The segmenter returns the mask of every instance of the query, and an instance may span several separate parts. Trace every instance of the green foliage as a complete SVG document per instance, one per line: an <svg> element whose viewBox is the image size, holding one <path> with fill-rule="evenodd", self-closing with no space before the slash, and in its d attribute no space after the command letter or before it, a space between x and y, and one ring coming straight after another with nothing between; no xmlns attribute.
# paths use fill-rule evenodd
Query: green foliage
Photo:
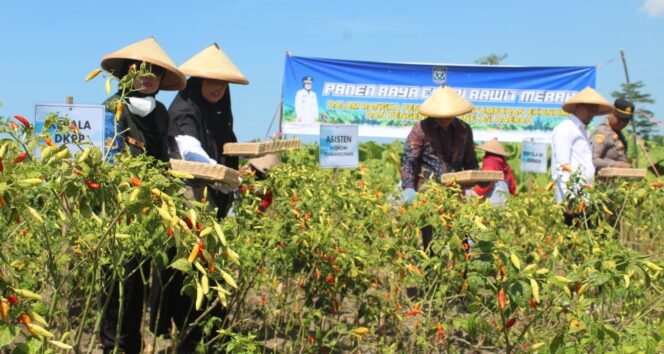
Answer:
<svg viewBox="0 0 664 354"><path fill-rule="evenodd" d="M507 352L531 351L568 352L660 352L664 349L662 315L663 268L662 236L664 232L661 179L601 183L583 192L589 203L582 211L582 222L572 228L563 225L562 206L555 205L546 174L539 177L504 207L495 207L477 198L466 198L459 186L427 182L411 206L400 205L398 185L402 142L387 145L362 144L359 169L319 169L317 147L309 146L287 154L264 181L246 171L232 216L216 222L204 203L185 199L183 182L167 173L168 166L145 157L116 156L116 164L105 163L98 149L83 147L72 155L62 147L45 145L42 133L21 127L15 130L3 119L0 130L9 136L0 142L4 170L0 174L0 241L1 296L19 295L19 303L8 307L8 323L0 322L0 343L5 351L46 352L55 348L14 319L37 312L48 321L43 327L80 351L94 348L103 306L96 301L103 289L102 270L119 280L127 276L123 261L134 257L155 265L167 264L185 274L184 293L196 298L200 288L202 310L221 302L228 314L220 319L209 314L191 322L206 333L198 349L213 352L463 352L474 351ZM433 240L428 251L421 250L422 229L432 229ZM509 160L515 168L519 146L508 144ZM31 154L21 163L12 163L19 153L41 151L39 159ZM273 204L264 209L262 194L271 191ZM201 257L191 250L199 240L206 245ZM71 129L55 116L50 122L62 130ZM505 307L497 298L502 288L505 294ZM166 251L174 248L176 255L169 258ZM204 282L210 291L203 294Z"/></svg>

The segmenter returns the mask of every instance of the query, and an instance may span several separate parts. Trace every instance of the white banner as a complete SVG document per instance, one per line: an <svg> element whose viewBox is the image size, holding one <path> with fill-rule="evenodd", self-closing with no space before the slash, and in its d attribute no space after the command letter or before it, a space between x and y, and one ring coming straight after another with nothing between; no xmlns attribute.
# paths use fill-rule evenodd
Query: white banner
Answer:
<svg viewBox="0 0 664 354"><path fill-rule="evenodd" d="M38 132L42 130L47 116L52 113L68 118L71 122L75 123L78 129L78 133L60 134L53 129L49 131L52 141L59 145L64 143L68 145L70 151L74 152L75 144L91 143L104 151L104 141L105 107L102 105L78 105L56 104L37 104L35 107L35 127Z"/></svg>
<svg viewBox="0 0 664 354"><path fill-rule="evenodd" d="M320 145L319 161L322 168L355 168L359 166L358 131L358 127L354 125L319 125Z"/></svg>
<svg viewBox="0 0 664 354"><path fill-rule="evenodd" d="M527 141L522 142L521 167L521 171L525 172L546 173L548 164L547 158L548 150L548 144L539 142Z"/></svg>

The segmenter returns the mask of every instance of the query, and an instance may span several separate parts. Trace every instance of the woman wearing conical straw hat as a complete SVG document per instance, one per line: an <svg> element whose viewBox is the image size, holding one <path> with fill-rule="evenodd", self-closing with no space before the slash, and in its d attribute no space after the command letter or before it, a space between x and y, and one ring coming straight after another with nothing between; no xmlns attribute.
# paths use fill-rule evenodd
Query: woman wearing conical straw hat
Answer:
<svg viewBox="0 0 664 354"><path fill-rule="evenodd" d="M593 152L586 128L595 116L608 114L614 112L614 107L600 94L588 86L563 104L562 109L571 115L554 129L552 137L552 178L556 186L555 196L558 203L573 196L567 191L572 189L568 189L567 183L573 171L579 171L581 183L590 185L595 172L595 167L593 163ZM565 223L571 225L577 216L574 212L566 211L565 216Z"/></svg>
<svg viewBox="0 0 664 354"><path fill-rule="evenodd" d="M419 113L425 116L423 120L416 122L407 138L401 162L401 176L403 192L402 201L409 205L414 200L416 192L425 181L431 178L440 182L440 176L445 173L479 168L474 148L472 130L470 126L457 117L472 111L473 105L461 96L450 86L435 89L432 94L419 108ZM430 228L422 233L425 250L431 238L431 232Z"/></svg>
<svg viewBox="0 0 664 354"><path fill-rule="evenodd" d="M239 158L222 155L223 144L237 141L233 128L229 83L249 84L246 78L217 44L212 44L182 64L179 69L189 77L186 88L180 91L169 108L170 122L168 134L172 157L191 161L223 165L237 170L239 166ZM172 318L178 328L185 328L203 313L193 310L193 303L190 297L180 293L184 279L182 273L171 268L164 267L153 272L153 295L162 293L160 277L164 282L172 279L167 287L163 289L163 298L160 302L157 296L151 296L151 328L156 329L156 334L168 334ZM204 191L207 187L207 200L211 209L217 208L217 217L222 218L226 216L233 200L233 194L219 186L196 180L190 183L190 192L197 201L203 198ZM179 343L178 353L194 352L203 335L200 326L191 330L187 338ZM223 311L218 305L209 315L221 318L225 315ZM159 324L155 319L159 312ZM169 251L171 258L175 251Z"/></svg>
<svg viewBox="0 0 664 354"><path fill-rule="evenodd" d="M146 76L136 75L125 97L126 101L121 103L122 111L117 110L116 104L123 93L119 91L105 102L109 109L106 115L107 136L110 141L109 152L111 156L126 147L132 155L146 154L162 161L168 161L166 134L168 125L168 114L164 105L155 99L155 95L161 90L179 90L185 86L185 78L154 38L147 38L105 56L101 63L102 68L121 79L130 73L142 72L141 66L152 74ZM123 265L127 274L132 274L124 282L123 316L121 333L116 333L119 311L119 285L107 281L106 287L114 289L110 296L109 303L103 316L100 337L105 353L113 352L116 336L119 337L119 352L130 353L142 353L141 323L143 311L144 287L141 274L137 269L141 267L143 273L149 273L149 262L143 262L139 259L133 258ZM112 141L116 127L118 132L126 131L119 136L116 141ZM116 112L122 112L118 118L116 122Z"/></svg>
<svg viewBox="0 0 664 354"><path fill-rule="evenodd" d="M203 50L180 66L180 70L190 77L185 90L180 91L169 108L170 120L169 135L173 157L191 161L225 165L236 170L239 166L239 159L235 157L223 156L222 151L224 143L238 142L234 133L229 83L247 85L248 81L236 66L216 43ZM225 217L232 202L232 194L224 190L215 190L216 186L199 183L193 187L194 197L198 200L203 197L203 188L208 187L208 199L210 206L218 208L217 217Z"/></svg>
<svg viewBox="0 0 664 354"><path fill-rule="evenodd" d="M511 168L504 158L508 155L503 146L495 137L479 146L477 148L486 152L482 162L482 170L495 171L502 171L504 175L504 180L502 181L489 183L484 185L476 185L473 190L477 195L486 199L495 205L504 205L508 196L517 194L515 178Z"/></svg>
<svg viewBox="0 0 664 354"><path fill-rule="evenodd" d="M164 105L155 98L156 94L161 90L168 91L176 91L185 87L186 81L185 77L176 67L166 52L162 49L154 38L150 37L121 49L103 57L101 67L120 79L131 71L135 72L145 65L152 75L135 77L132 88L126 94L120 116L116 126L115 118L116 106L110 107L115 104L121 95L121 90L105 101L108 111L106 117L106 129L105 136L110 148L109 155L111 156L127 147L133 155L145 153L161 161L168 161L168 143L166 139L168 128L168 113ZM117 127L118 132L129 130L118 137L115 141L111 141Z"/></svg>

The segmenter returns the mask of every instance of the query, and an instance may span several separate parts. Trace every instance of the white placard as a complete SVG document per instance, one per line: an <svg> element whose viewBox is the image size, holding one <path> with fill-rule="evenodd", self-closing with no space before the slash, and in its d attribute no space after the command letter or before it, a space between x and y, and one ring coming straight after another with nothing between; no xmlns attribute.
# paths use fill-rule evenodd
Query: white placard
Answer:
<svg viewBox="0 0 664 354"><path fill-rule="evenodd" d="M521 167L521 171L524 172L547 173L547 168L548 164L547 160L548 144L539 142L527 141L522 142Z"/></svg>
<svg viewBox="0 0 664 354"><path fill-rule="evenodd" d="M358 127L355 125L320 125L320 148L319 159L321 168L357 168L359 164L358 133Z"/></svg>
<svg viewBox="0 0 664 354"><path fill-rule="evenodd" d="M35 107L35 129L39 133L43 128L46 117L50 114L54 113L67 118L77 126L78 133L60 134L53 128L49 131L51 138L55 144L59 145L65 143L73 153L79 149L74 145L79 144L87 144L91 143L104 151L105 106L101 105L79 105L57 104L37 104Z"/></svg>

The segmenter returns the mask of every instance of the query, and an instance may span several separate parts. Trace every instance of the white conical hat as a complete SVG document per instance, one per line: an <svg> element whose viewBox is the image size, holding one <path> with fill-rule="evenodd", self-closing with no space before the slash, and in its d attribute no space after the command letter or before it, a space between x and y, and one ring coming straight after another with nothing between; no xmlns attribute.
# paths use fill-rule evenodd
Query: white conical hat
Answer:
<svg viewBox="0 0 664 354"><path fill-rule="evenodd" d="M485 142L477 147L477 148L487 152L491 153L505 157L508 155L503 146L496 138L494 138L490 140Z"/></svg>
<svg viewBox="0 0 664 354"><path fill-rule="evenodd" d="M590 87L586 87L581 91L577 94L569 99L563 104L562 109L566 112L572 114L577 104L591 104L598 105L598 110L596 115L605 115L614 112L614 106L610 103L599 93L595 90Z"/></svg>
<svg viewBox="0 0 664 354"><path fill-rule="evenodd" d="M469 112L474 108L472 104L457 93L454 89L449 86L435 89L432 93L430 97L426 99L424 103L419 106L419 113L425 116L433 118L453 118Z"/></svg>
<svg viewBox="0 0 664 354"><path fill-rule="evenodd" d="M249 82L237 67L216 43L214 43L200 52L180 66L179 69L185 74L189 76L213 79L222 80L234 83L247 85Z"/></svg>
<svg viewBox="0 0 664 354"><path fill-rule="evenodd" d="M162 79L160 86L160 90L180 90L184 88L186 84L186 78L176 67L174 63L153 37L137 42L105 56L102 60L101 67L116 76L121 75L125 60L134 60L153 64L165 69L165 73Z"/></svg>

